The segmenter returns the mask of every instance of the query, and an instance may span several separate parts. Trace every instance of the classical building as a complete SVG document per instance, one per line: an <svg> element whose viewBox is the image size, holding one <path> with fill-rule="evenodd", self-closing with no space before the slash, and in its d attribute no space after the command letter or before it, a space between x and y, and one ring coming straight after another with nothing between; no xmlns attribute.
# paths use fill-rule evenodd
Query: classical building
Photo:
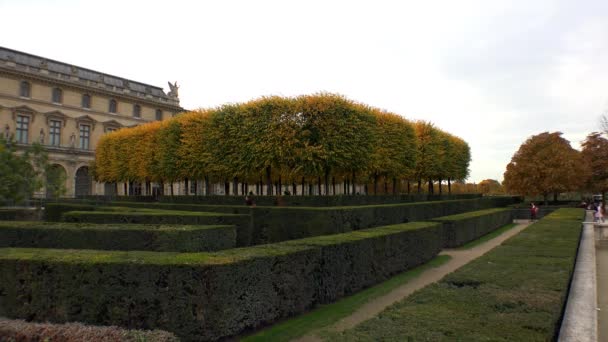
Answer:
<svg viewBox="0 0 608 342"><path fill-rule="evenodd" d="M113 184L102 184L92 181L89 172L89 165L94 158L96 144L103 134L121 128L170 117L183 110L179 104L176 84L169 84L171 91L167 94L161 88L69 64L5 48L0 47L0 127L4 137L12 137L19 150L35 142L41 143L48 152L51 164L66 176L66 196L77 196L93 194L114 194L120 187ZM48 191L43 191L37 196L49 196Z"/></svg>

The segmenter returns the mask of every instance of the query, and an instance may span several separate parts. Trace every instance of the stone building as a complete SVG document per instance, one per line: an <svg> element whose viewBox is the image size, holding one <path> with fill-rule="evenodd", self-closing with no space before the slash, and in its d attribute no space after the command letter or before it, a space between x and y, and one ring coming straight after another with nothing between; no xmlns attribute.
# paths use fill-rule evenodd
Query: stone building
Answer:
<svg viewBox="0 0 608 342"><path fill-rule="evenodd" d="M121 128L170 117L183 110L179 105L177 85L170 84L171 92L165 93L162 88L10 49L0 47L0 126L3 137L13 137L19 150L35 142L40 142L48 153L51 164L66 176L66 196L72 196L113 194L123 188L112 184L101 184L93 181L89 173L89 165L94 158L96 144L103 134ZM37 196L51 196L49 192L43 190Z"/></svg>

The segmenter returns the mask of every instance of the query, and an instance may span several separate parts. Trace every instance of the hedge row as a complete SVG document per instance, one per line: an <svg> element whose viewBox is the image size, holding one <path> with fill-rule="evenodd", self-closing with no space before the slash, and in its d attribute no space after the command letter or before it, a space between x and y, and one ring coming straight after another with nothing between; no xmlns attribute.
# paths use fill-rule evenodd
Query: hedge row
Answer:
<svg viewBox="0 0 608 342"><path fill-rule="evenodd" d="M138 329L157 328L173 332L184 340L216 340L302 312L318 304L331 302L338 298L384 280L394 274L421 264L433 258L441 248L441 227L439 223L422 223L418 222L377 228L348 233L210 253L131 252L78 250L24 249L0 248L0 315L39 321L49 320L55 322L77 321L105 325L116 325Z"/></svg>
<svg viewBox="0 0 608 342"><path fill-rule="evenodd" d="M78 323L59 324L39 323L27 322L23 320L11 320L0 318L0 340L10 342L10 341L19 342L87 341L122 342L139 342L143 341L154 342L178 342L179 340L176 336L168 332L156 330L152 331L128 330L113 326L108 327L104 326L89 326Z"/></svg>
<svg viewBox="0 0 608 342"><path fill-rule="evenodd" d="M331 340L349 341L360 340L439 341L549 341L556 340L560 322L576 257L584 212L580 209L559 209L493 250L446 277L440 282L427 287L385 310L375 318L365 322L342 334L329 336Z"/></svg>
<svg viewBox="0 0 608 342"><path fill-rule="evenodd" d="M20 209L0 209L0 221L30 220L41 220L41 211L34 209L24 209L18 208Z"/></svg>
<svg viewBox="0 0 608 342"><path fill-rule="evenodd" d="M232 248L236 247L236 228L232 226L203 226L181 225L177 226L161 225L118 224L110 225L67 223L19 222L0 222L0 247L19 247L42 248L117 250L139 250L189 252L212 251Z"/></svg>
<svg viewBox="0 0 608 342"><path fill-rule="evenodd" d="M430 221L442 222L443 226L443 231L444 247L451 248L461 246L512 222L513 218L512 210L507 208L494 208L484 210L436 218Z"/></svg>
<svg viewBox="0 0 608 342"><path fill-rule="evenodd" d="M237 241L237 246L250 246L252 239L252 223L250 215L225 214L202 212L160 210L142 210L124 211L120 210L116 211L110 210L106 211L100 206L96 211L70 211L62 214L62 221L80 223L115 224L125 223L132 224L176 225L232 225L236 226Z"/></svg>
<svg viewBox="0 0 608 342"><path fill-rule="evenodd" d="M438 217L496 207L505 206L512 203L515 199L511 197L496 197L465 200L423 202L380 205L322 208L284 207L280 208L270 207L254 207L251 212L253 224L252 244L270 243L313 236L333 234L386 225L408 222L423 221Z"/></svg>

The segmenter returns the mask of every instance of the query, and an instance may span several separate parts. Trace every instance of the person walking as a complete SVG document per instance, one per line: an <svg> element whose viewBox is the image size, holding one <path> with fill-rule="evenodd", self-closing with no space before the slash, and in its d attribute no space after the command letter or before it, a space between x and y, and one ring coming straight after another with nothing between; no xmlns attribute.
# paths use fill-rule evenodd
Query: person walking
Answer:
<svg viewBox="0 0 608 342"><path fill-rule="evenodd" d="M536 221L537 218L538 208L532 201L530 211L530 221L532 222Z"/></svg>

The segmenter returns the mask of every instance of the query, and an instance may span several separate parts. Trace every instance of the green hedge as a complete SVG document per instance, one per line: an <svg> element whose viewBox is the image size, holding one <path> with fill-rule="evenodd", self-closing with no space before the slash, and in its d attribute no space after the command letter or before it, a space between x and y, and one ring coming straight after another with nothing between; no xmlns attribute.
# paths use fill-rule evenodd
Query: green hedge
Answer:
<svg viewBox="0 0 608 342"><path fill-rule="evenodd" d="M424 201L470 199L479 198L481 194L449 194L439 195L417 194L403 194L401 195L347 195L325 196L280 196L280 204L288 206L311 206L316 207L384 204ZM97 204L113 202L143 202L152 203L157 202L181 204L224 205L244 205L244 196L233 196L217 195L195 196L190 195L186 196L161 196L157 197L149 196L87 196L77 199L68 200L75 203L85 201L92 202ZM257 205L268 206L276 206L279 202L276 196L265 196L253 195Z"/></svg>
<svg viewBox="0 0 608 342"><path fill-rule="evenodd" d="M583 209L559 209L483 256L466 265L442 280L419 291L381 313L375 318L367 321L344 333L330 336L330 340L350 341L359 340L437 341L552 341L556 339L574 265L580 236Z"/></svg>
<svg viewBox="0 0 608 342"><path fill-rule="evenodd" d="M318 304L326 303L386 279L396 273L423 263L433 258L441 248L441 224L420 222L371 229L348 233L210 253L133 252L76 250L24 249L0 248L0 316L42 321L47 320L57 322L76 321L105 325L116 325L139 329L157 328L173 332L184 340L215 340L240 333L304 311Z"/></svg>
<svg viewBox="0 0 608 342"><path fill-rule="evenodd" d="M252 208L253 232L252 244L270 243L313 236L333 234L386 225L427 220L438 217L478 210L509 205L515 200L511 197L494 197L465 200L441 201L362 206L317 208L307 207L260 207Z"/></svg>
<svg viewBox="0 0 608 342"><path fill-rule="evenodd" d="M117 224L123 224L188 225L235 225L237 234L237 246L250 246L252 239L252 223L250 215L245 215L214 213L183 211L177 211L146 209L140 209L112 207L97 207L96 211L69 211L62 214L62 221L78 223Z"/></svg>
<svg viewBox="0 0 608 342"><path fill-rule="evenodd" d="M512 222L513 218L512 210L507 208L495 208L436 218L430 221L442 222L443 226L444 247L451 248L461 246Z"/></svg>
<svg viewBox="0 0 608 342"><path fill-rule="evenodd" d="M62 214L69 211L91 211L95 210L98 206L94 204L88 203L73 203L69 202L63 203L56 202L45 203L44 213L44 217L45 221L56 222L60 222L62 218Z"/></svg>
<svg viewBox="0 0 608 342"><path fill-rule="evenodd" d="M214 251L236 247L236 230L234 226L203 226L181 225L177 226L163 225L118 224L112 225L69 223L14 222L0 222L0 247L17 247L79 249L170 251L187 252Z"/></svg>

